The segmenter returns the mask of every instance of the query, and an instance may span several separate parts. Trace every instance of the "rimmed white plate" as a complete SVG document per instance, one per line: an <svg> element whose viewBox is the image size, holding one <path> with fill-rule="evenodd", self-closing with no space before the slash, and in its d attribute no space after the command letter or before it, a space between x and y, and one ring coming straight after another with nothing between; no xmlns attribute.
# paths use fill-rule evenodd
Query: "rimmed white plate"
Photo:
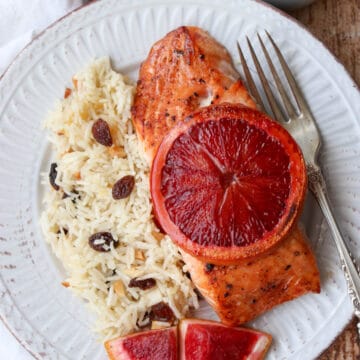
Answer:
<svg viewBox="0 0 360 360"><path fill-rule="evenodd" d="M349 239L349 246L355 255L360 255L360 220L360 130L359 126L360 98L358 90L344 69L322 45L295 22L262 3L249 0L184 0L175 2L163 0L134 1L104 0L78 10L55 24L34 41L19 55L0 81L0 316L19 340L36 358L60 359L106 359L102 345L90 330L92 318L82 303L60 284L64 276L61 267L44 242L38 223L41 198L40 171L46 171L50 156L50 149L41 126L42 121L57 99L61 97L73 74L94 58L110 54L115 68L135 78L140 64L154 42L179 25L196 25L206 29L228 48L235 60L236 56L236 41L244 42L245 34L254 39L256 31L268 30L278 42L305 93L320 128L324 144L321 159L337 217ZM325 349L350 319L352 310L334 244L315 202L309 196L303 219L321 271L322 291L320 295L310 294L275 308L260 317L250 325L271 333L275 338L267 359L312 359ZM205 305L198 313L206 318L212 315Z"/></svg>

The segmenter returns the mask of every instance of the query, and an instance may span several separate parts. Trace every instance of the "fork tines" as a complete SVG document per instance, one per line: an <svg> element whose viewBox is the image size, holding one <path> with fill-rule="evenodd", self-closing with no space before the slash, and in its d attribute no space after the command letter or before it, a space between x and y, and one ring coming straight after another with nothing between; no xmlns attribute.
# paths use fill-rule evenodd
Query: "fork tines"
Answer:
<svg viewBox="0 0 360 360"><path fill-rule="evenodd" d="M277 71L260 35L258 33L257 36L276 85L285 109L281 109L268 81L262 67L251 43L248 37L246 37L249 50L264 90L265 94L274 116L278 121L285 122L298 116L300 112L308 111L307 105L302 99L302 95L290 70L284 58L275 42L269 33L265 31L267 36L271 43L280 63L282 69L286 78L293 97L296 101L297 107L294 106L291 101ZM246 81L250 91L261 110L265 111L265 106L250 71L239 43L238 44L238 50Z"/></svg>

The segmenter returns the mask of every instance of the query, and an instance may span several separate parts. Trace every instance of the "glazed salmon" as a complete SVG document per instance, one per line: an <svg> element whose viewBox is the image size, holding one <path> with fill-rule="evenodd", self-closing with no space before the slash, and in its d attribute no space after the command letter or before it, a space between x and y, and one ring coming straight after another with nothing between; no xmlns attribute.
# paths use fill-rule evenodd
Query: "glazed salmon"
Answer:
<svg viewBox="0 0 360 360"><path fill-rule="evenodd" d="M207 32L195 27L187 27L183 26L173 31L155 44L140 69L138 82L132 112L134 125L139 138L144 144L149 161L153 159L159 144L165 135L175 124L193 111L202 106L221 102L240 103L250 107L256 108L255 104L242 83L232 63L231 57L225 48L214 40Z"/></svg>
<svg viewBox="0 0 360 360"><path fill-rule="evenodd" d="M237 325L247 322L255 317L281 303L291 300L308 292L320 292L319 274L313 254L301 231L297 227L288 238L284 241L282 245L274 249L269 253L255 259L245 261L241 264L226 266L207 264L183 252L184 260L189 268L193 282L218 315L222 322L228 325Z"/></svg>
<svg viewBox="0 0 360 360"><path fill-rule="evenodd" d="M140 140L143 144L150 164L162 139L172 127L198 108L213 103L238 103L256 109L256 105L240 80L227 50L203 30L195 27L181 27L168 34L154 45L140 69L138 85L132 110L133 122ZM313 254L301 232L296 228L277 248L258 258L245 262L224 266L208 264L188 254L183 255L194 283L225 324L237 325L249 321L265 311L281 303L295 298L307 292L320 292L319 274Z"/></svg>

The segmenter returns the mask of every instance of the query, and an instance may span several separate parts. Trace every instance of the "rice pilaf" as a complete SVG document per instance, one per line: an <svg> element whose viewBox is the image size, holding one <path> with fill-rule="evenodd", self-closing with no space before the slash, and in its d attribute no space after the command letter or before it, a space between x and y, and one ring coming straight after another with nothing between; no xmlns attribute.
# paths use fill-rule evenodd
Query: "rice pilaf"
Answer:
<svg viewBox="0 0 360 360"><path fill-rule="evenodd" d="M161 233L153 222L149 186L149 168L142 148L133 129L130 112L135 88L120 74L112 70L109 59L103 58L95 61L73 77L73 88L66 90L65 97L45 121L45 126L50 132L50 140L55 151L54 161L57 191L49 185L48 173L44 178L46 189L41 220L44 236L55 254L61 260L68 276L62 283L86 301L97 316L95 329L104 340L135 331L153 305L163 302L169 305L176 318L183 318L191 306L197 309L198 303L193 284L188 278L178 249L169 238ZM92 133L92 126L97 119L103 119L109 126L113 142L112 146L104 146L96 141ZM116 201L112 196L112 187L120 179L129 175L135 178L135 184L130 196ZM109 232L114 240L105 251L97 251L89 246L89 237L100 232ZM138 287L128 287L133 278L155 280L155 285L145 291ZM105 240L101 238L94 241L100 246Z"/></svg>

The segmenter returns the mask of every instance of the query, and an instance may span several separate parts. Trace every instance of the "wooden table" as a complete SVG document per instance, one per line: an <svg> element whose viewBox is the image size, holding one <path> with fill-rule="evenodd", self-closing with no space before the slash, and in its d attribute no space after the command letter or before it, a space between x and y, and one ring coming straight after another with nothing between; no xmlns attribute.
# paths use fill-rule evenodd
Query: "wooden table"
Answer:
<svg viewBox="0 0 360 360"><path fill-rule="evenodd" d="M315 36L323 42L345 67L353 78L358 86L360 86L360 0L319 0L305 8L294 11L289 11L289 14L294 17L307 27ZM319 358L321 360L343 360L360 359L360 351L355 318L352 321L333 343Z"/></svg>

